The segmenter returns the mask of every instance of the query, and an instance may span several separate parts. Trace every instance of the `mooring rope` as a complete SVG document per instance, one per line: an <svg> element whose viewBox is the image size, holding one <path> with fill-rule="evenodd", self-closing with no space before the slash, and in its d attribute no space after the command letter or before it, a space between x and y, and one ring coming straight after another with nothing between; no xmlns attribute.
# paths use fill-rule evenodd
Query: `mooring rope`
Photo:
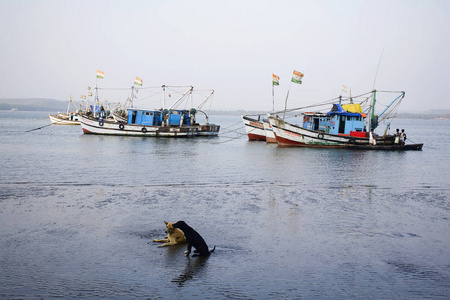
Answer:
<svg viewBox="0 0 450 300"><path fill-rule="evenodd" d="M29 132L41 129L49 126L54 125L54 124L55 123L52 123L50 124L36 128L29 130L28 130L24 132ZM55 124L60 122L62 122L65 120L60 120L62 121L57 121Z"/></svg>
<svg viewBox="0 0 450 300"><path fill-rule="evenodd" d="M233 140L239 139L240 138L245 135L247 135L247 133L244 133L236 137L232 138L229 139L224 141L218 142L214 142L211 144L220 144L232 141Z"/></svg>

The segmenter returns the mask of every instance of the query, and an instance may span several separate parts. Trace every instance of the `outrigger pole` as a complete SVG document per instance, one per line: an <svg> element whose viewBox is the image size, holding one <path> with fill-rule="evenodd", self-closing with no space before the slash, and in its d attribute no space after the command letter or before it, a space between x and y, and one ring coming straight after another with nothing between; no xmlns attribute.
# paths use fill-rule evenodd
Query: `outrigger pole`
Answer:
<svg viewBox="0 0 450 300"><path fill-rule="evenodd" d="M175 108L176 108L176 106L180 104L185 96L190 92L192 92L193 88L193 86L191 86L187 91L183 93L181 97L169 108L169 110Z"/></svg>
<svg viewBox="0 0 450 300"><path fill-rule="evenodd" d="M206 103L211 97L214 93L214 91L213 89L210 93L203 102L202 102L197 106L197 110L200 110Z"/></svg>

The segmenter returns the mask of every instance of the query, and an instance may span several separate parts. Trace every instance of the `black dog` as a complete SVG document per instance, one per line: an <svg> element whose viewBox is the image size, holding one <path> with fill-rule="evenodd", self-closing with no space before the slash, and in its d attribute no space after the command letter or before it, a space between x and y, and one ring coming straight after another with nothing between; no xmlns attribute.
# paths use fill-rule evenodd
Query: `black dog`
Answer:
<svg viewBox="0 0 450 300"><path fill-rule="evenodd" d="M183 231L188 244L187 251L185 251L187 257L191 252L191 248L194 247L195 249L194 253L197 253L192 256L208 256L215 250L215 246L210 252L206 243L199 233L189 226L183 221L179 221L171 225L175 228L178 228Z"/></svg>

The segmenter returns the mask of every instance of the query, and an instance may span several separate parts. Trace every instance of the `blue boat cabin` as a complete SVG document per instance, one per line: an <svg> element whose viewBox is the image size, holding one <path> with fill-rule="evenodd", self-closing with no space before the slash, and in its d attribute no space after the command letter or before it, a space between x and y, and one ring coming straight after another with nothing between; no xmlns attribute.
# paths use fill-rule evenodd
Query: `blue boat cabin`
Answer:
<svg viewBox="0 0 450 300"><path fill-rule="evenodd" d="M303 127L310 130L321 131L332 134L340 135L365 136L365 127L364 125L366 114L362 113L362 110L359 104L350 104L344 105L338 104L334 104L332 110L327 113L303 113Z"/></svg>
<svg viewBox="0 0 450 300"><path fill-rule="evenodd" d="M151 110L131 108L128 111L128 124L133 124L149 126L165 126L163 125L175 126L190 125L190 117L189 110Z"/></svg>

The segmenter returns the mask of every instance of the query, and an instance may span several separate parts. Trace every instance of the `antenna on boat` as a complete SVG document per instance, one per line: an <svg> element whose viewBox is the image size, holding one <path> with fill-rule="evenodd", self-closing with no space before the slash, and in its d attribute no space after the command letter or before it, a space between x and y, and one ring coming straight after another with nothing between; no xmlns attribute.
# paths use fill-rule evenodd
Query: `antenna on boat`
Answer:
<svg viewBox="0 0 450 300"><path fill-rule="evenodd" d="M384 47L382 50L382 53L381 53L379 61L376 72L373 84L373 86L372 90L373 90L375 89L375 85L376 81L379 68L383 54L384 50Z"/></svg>
<svg viewBox="0 0 450 300"><path fill-rule="evenodd" d="M380 66L382 57L384 52L384 48L383 48L381 53L375 76L373 84L372 93L372 98L373 98L371 110L371 115L370 119L368 123L368 132L370 132L372 128L372 122L375 116L375 112L376 94L375 85L379 68Z"/></svg>

